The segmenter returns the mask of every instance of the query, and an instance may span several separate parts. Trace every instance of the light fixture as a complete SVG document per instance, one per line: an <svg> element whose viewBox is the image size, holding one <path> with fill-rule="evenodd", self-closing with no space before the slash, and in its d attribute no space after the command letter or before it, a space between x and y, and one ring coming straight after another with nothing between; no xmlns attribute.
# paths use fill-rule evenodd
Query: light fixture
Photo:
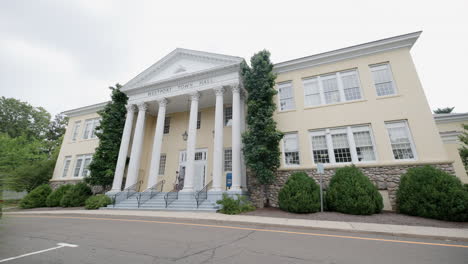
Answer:
<svg viewBox="0 0 468 264"><path fill-rule="evenodd" d="M186 141L187 141L188 135L186 130L182 135L183 140Z"/></svg>

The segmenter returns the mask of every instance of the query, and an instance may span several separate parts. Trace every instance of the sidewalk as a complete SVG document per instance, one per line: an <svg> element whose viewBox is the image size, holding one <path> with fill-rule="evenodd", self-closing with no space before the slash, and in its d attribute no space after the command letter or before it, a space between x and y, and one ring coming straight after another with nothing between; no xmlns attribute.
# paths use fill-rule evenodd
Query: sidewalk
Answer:
<svg viewBox="0 0 468 264"><path fill-rule="evenodd" d="M396 225L349 222L327 221L300 219L277 218L271 217L240 215L228 215L217 213L189 212L155 211L131 210L56 210L52 211L39 211L17 212L4 212L4 216L13 215L60 215L65 214L69 215L110 216L125 216L156 217L191 220L205 220L225 222L226 226L228 222L283 227L293 227L308 228L316 230L322 230L341 231L359 233L366 233L388 235L410 237L415 237L437 239L463 241L468 241L468 229L460 228L443 228L418 226Z"/></svg>

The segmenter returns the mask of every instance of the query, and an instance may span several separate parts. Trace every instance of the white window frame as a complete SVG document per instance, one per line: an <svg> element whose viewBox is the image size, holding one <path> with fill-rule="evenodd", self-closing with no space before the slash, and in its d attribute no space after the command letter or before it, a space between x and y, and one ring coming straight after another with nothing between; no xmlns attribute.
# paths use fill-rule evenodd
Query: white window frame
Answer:
<svg viewBox="0 0 468 264"><path fill-rule="evenodd" d="M313 136L325 136L329 159L329 163L324 163L324 165L349 164L358 164L375 163L379 160L378 155L377 148L374 137L372 127L370 124L360 124L351 126L331 128L317 130L313 130L309 131L309 140L311 153L312 163L316 164L313 153L314 149L312 139ZM360 131L368 131L371 139L375 159L371 160L359 161L356 148L354 136L354 132L358 132ZM332 134L342 134L346 132L351 158L351 162L336 162L335 155L332 138Z"/></svg>
<svg viewBox="0 0 468 264"><path fill-rule="evenodd" d="M167 161L167 155L164 153L163 152L160 156L159 166L158 175L163 175L165 174L165 170Z"/></svg>
<svg viewBox="0 0 468 264"><path fill-rule="evenodd" d="M407 120L398 120L394 121L391 121L385 122L385 124L387 135L388 141L389 139L391 154L392 156L395 161L413 161L418 160L418 157L415 145L411 131ZM412 153L414 158L410 159L396 159L393 152L393 148L388 128L395 127L402 127L402 124L403 125L406 131L407 135L409 139L410 146L413 153Z"/></svg>
<svg viewBox="0 0 468 264"><path fill-rule="evenodd" d="M232 149L230 148L225 148L223 152L223 171L226 172L231 172L232 170ZM231 152L230 156L231 158L230 162L231 162L230 168L231 166L231 170L227 170L226 167L226 151L230 151Z"/></svg>
<svg viewBox="0 0 468 264"><path fill-rule="evenodd" d="M165 116L164 120L163 129L163 134L168 134L170 133L171 121L171 117L169 116Z"/></svg>
<svg viewBox="0 0 468 264"><path fill-rule="evenodd" d="M304 107L315 107L323 105L328 105L339 104L343 103L363 100L364 96L359 74L358 68L354 68L350 69L332 73L328 73L310 77L304 78L303 77L302 81L304 96ZM344 86L342 77L346 76L352 74L350 73L355 73L357 80L360 96L358 99L346 100L345 92L344 91ZM331 78L336 78L337 84L340 100L337 102L327 103L326 101L324 89L323 85L323 81ZM306 102L305 97L311 94L306 94L305 84L308 82L312 82L316 80L319 90L320 100L320 104L311 105Z"/></svg>
<svg viewBox="0 0 468 264"><path fill-rule="evenodd" d="M62 170L62 176L60 177L65 178L68 176L68 171L70 170L71 160L72 157L70 156L65 156Z"/></svg>
<svg viewBox="0 0 468 264"><path fill-rule="evenodd" d="M381 63L369 65L372 77L374 89L377 97L380 97L393 96L398 94L398 90L394 79L392 70L389 62L383 62L385 63ZM388 70L390 77L393 90L393 93L391 94L382 95L378 95L376 84L376 81L374 75L374 71L381 69L383 68L385 68Z"/></svg>
<svg viewBox="0 0 468 264"><path fill-rule="evenodd" d="M282 140L282 149L283 163L285 167L297 167L301 165L300 145L299 140L299 136L297 132L288 132L287 134L286 132ZM295 151L290 151L293 152L297 152L298 156L299 162L298 164L291 164L287 162L286 157L286 145L285 147L286 140L285 142L286 137L291 137L294 136L296 140L297 148L297 150Z"/></svg>
<svg viewBox="0 0 468 264"><path fill-rule="evenodd" d="M282 82L277 84L277 88L278 94L277 93L278 103L278 108L279 112L284 112L294 110L296 109L295 99L294 92L295 94L293 83L292 81L285 81L287 82ZM280 88L281 90L282 86L286 87L289 86L291 90L292 97L286 99L291 99L292 101L292 108L288 109L282 109L281 105L281 101L285 99L281 97Z"/></svg>
<svg viewBox="0 0 468 264"><path fill-rule="evenodd" d="M81 126L81 119L80 121L76 121L75 120L73 129L72 134L72 141L75 142L78 138L79 134L79 130Z"/></svg>
<svg viewBox="0 0 468 264"><path fill-rule="evenodd" d="M201 119L202 113L199 111L197 114L197 129L200 129L201 127Z"/></svg>
<svg viewBox="0 0 468 264"><path fill-rule="evenodd" d="M75 178L83 178L89 176L89 168L87 171L87 175L84 176L82 175L85 169L85 161L86 159L90 159L90 161L88 165L92 162L92 158L93 154L84 154L82 155L77 155L75 161L73 171L73 175L71 175ZM78 175L76 175L77 165L80 160L80 166L78 171Z"/></svg>
<svg viewBox="0 0 468 264"><path fill-rule="evenodd" d="M223 111L224 109L223 114L224 126L228 127L231 126L232 126L232 107L231 105L225 105ZM228 113L230 113L230 117L231 117L229 120L227 114ZM230 109L228 112L227 109Z"/></svg>
<svg viewBox="0 0 468 264"><path fill-rule="evenodd" d="M89 119L85 120L83 128L82 140L88 140L97 138L96 133L95 135L96 129L96 128L100 123L100 118L92 118L94 119ZM87 127L89 123L90 128L91 129L87 130Z"/></svg>

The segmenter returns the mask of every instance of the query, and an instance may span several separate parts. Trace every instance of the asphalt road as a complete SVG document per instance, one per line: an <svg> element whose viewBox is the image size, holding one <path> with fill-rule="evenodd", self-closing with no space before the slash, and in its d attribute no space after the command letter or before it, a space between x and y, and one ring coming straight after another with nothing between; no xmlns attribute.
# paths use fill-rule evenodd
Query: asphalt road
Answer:
<svg viewBox="0 0 468 264"><path fill-rule="evenodd" d="M200 221L191 222L172 219L115 216L111 217L100 216L95 217L71 215L47 216L29 215L31 216L4 216L0 221L0 263L111 263L115 264L126 263L245 263L360 263L468 263L468 242L443 241L364 234L260 226ZM68 243L78 247L57 246L58 243ZM33 255L14 258L29 253Z"/></svg>

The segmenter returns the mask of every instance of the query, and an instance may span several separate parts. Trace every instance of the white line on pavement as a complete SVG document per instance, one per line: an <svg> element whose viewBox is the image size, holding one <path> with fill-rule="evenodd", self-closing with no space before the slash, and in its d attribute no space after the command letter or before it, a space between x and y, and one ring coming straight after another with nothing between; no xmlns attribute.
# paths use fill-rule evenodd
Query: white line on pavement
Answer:
<svg viewBox="0 0 468 264"><path fill-rule="evenodd" d="M58 246L56 247L51 248L38 251L25 254L18 256L5 259L0 260L0 262L4 262L9 261L20 258L36 254L38 254L53 250L58 249L65 247L70 247L75 248L73 247L78 247L78 245L63 243L57 243Z"/></svg>

